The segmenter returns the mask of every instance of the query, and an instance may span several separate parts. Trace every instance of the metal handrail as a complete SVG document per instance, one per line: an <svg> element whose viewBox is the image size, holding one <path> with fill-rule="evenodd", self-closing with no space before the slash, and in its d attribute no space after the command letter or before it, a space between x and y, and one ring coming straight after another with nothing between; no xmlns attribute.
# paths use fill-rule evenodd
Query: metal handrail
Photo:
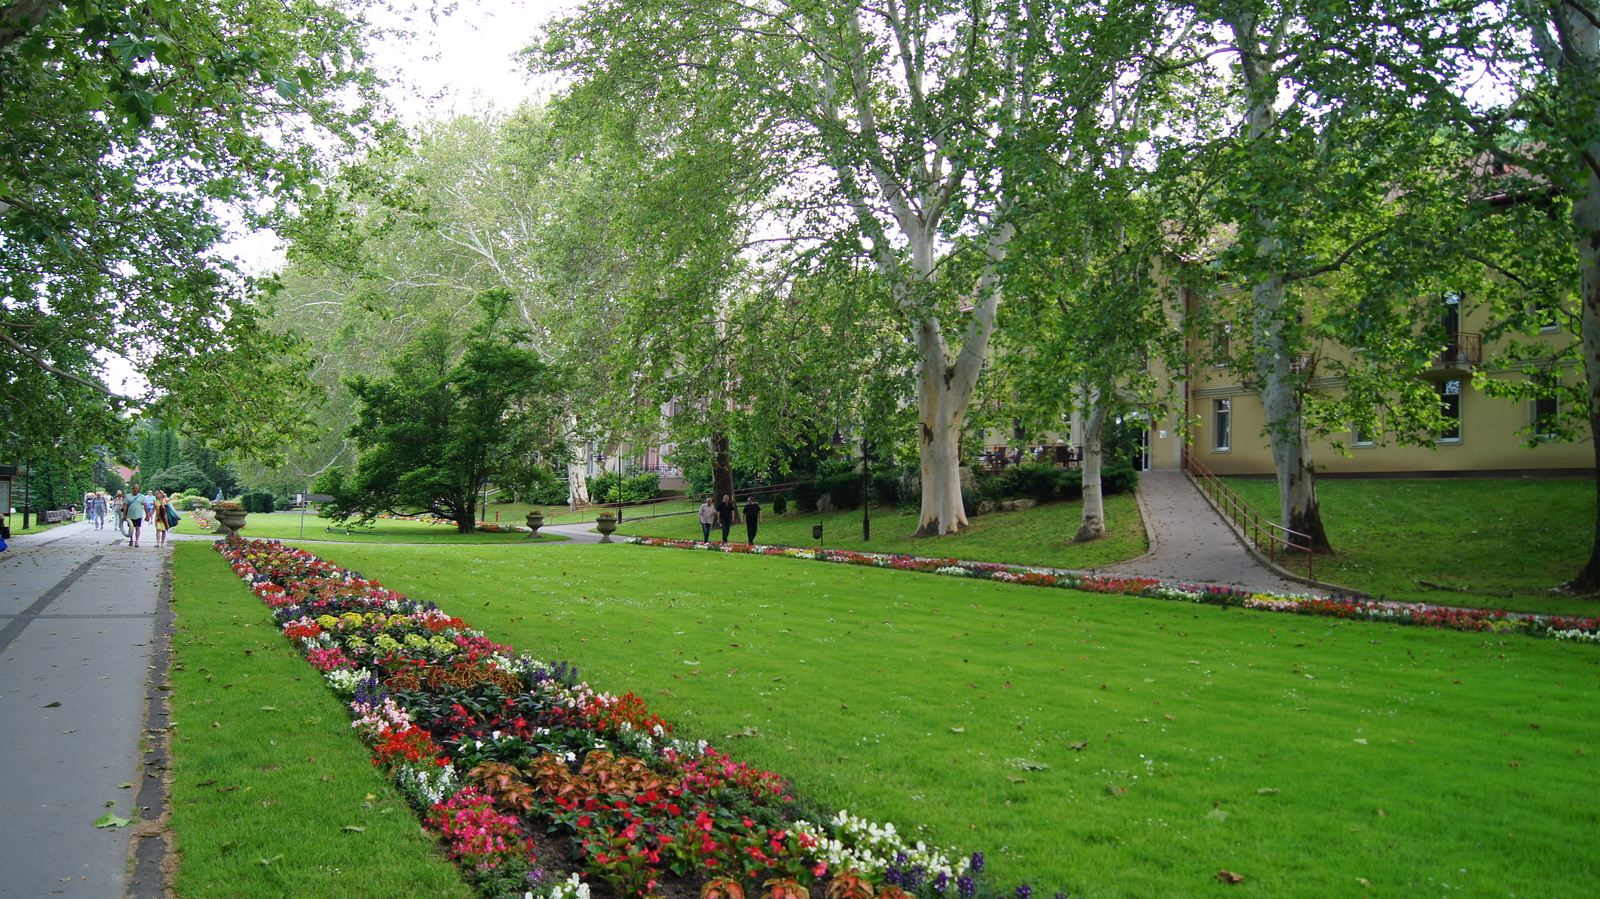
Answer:
<svg viewBox="0 0 1600 899"><path fill-rule="evenodd" d="M1307 554L1307 577L1314 580L1314 544L1310 536L1266 519L1201 462L1185 447L1182 452L1184 469L1196 478L1197 484L1219 509L1258 549L1265 548L1271 561L1276 565L1276 552L1281 548L1287 556L1288 550L1301 550Z"/></svg>

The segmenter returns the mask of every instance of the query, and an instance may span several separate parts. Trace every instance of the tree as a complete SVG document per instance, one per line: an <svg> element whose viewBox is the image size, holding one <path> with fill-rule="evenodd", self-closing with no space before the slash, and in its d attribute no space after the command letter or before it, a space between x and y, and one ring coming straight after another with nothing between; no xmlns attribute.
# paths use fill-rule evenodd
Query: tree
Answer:
<svg viewBox="0 0 1600 899"><path fill-rule="evenodd" d="M470 331L461 347L448 322L437 322L423 330L390 365L393 374L385 379L354 376L348 385L359 406L357 424L351 429L360 453L353 475L327 478L323 483L336 499L324 510L331 518L370 520L381 513L408 514L423 511L454 521L462 534L475 530L479 489L500 471L533 454L564 459L563 423L566 411L559 398L557 373L515 342L524 335L499 327L511 298L502 291L483 295L484 321Z"/></svg>
<svg viewBox="0 0 1600 899"><path fill-rule="evenodd" d="M68 433L102 438L125 433L124 413L146 405L136 386L108 382L107 357L144 376L165 420L191 433L206 432L219 448L266 455L303 433L301 407L309 390L294 339L265 330L259 286L218 251L231 217L253 226L313 188L329 147L374 137L369 106L349 113L340 106L353 98L371 99L376 82L363 63L364 0L318 0L290 5L108 0L0 0L0 350L8 375L1 397L11 431L30 446Z"/></svg>
<svg viewBox="0 0 1600 899"><path fill-rule="evenodd" d="M611 97L649 103L656 115L691 119L732 108L741 112L723 123L766 138L767 154L782 159L792 206L781 228L854 256L864 250L905 338L917 351L918 444L922 476L921 536L957 532L967 524L959 483L959 437L988 349L1002 293L1007 246L1016 231L1008 188L1025 177L1034 138L1060 121L1038 115L1037 103L1065 116L1095 107L1151 24L1151 8L1135 5L1038 4L1024 10L1010 4L906 3L895 0L814 3L624 2L598 2L551 28L540 51L539 65L578 76L577 90L598 106ZM975 280L954 284L941 276L958 249L981 259Z"/></svg>
<svg viewBox="0 0 1600 899"><path fill-rule="evenodd" d="M1285 527L1308 535L1318 551L1330 550L1316 494L1312 438L1373 417L1373 403L1388 402L1396 412L1385 424L1403 442L1427 442L1439 425L1438 402L1416 377L1443 340L1438 328L1418 327L1429 299L1450 289L1451 264L1463 262L1463 248L1454 235L1469 198L1462 144L1443 131L1451 123L1443 86L1457 84L1482 26L1473 3L1407 3L1368 8L1335 3L1196 3L1196 8L1223 36L1242 126L1212 138L1207 151L1185 153L1184 166L1198 158L1215 176L1211 209L1230 244L1216 255L1218 265L1242 291L1237 300L1238 338L1231 358L1252 376L1265 411ZM1345 385L1338 397L1321 388L1331 376ZM1323 352L1329 346L1342 346L1345 356Z"/></svg>

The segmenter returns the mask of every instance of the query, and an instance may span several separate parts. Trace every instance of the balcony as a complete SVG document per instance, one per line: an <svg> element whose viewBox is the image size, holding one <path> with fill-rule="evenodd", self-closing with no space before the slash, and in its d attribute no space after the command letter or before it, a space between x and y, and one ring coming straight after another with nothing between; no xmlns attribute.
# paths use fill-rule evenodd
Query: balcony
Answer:
<svg viewBox="0 0 1600 899"><path fill-rule="evenodd" d="M1451 332L1444 348L1432 361L1429 369L1424 373L1427 378L1438 380L1460 380L1470 376L1474 368L1482 364L1482 339L1480 334L1468 332Z"/></svg>

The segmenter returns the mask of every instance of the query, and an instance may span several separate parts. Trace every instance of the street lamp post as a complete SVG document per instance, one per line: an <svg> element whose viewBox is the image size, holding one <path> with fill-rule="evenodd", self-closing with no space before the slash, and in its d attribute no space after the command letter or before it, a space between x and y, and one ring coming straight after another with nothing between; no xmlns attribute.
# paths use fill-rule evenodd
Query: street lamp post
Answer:
<svg viewBox="0 0 1600 899"><path fill-rule="evenodd" d="M869 442L863 433L861 448L863 518L862 525L864 543L870 540L870 490L869 467Z"/></svg>

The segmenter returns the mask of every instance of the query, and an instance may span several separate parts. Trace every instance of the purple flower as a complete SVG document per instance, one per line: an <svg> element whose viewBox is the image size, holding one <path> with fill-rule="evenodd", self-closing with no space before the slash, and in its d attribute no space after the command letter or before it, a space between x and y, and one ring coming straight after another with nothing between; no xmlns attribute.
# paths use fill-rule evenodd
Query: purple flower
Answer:
<svg viewBox="0 0 1600 899"><path fill-rule="evenodd" d="M942 870L932 884L933 889L942 896L948 890L950 879L949 873Z"/></svg>
<svg viewBox="0 0 1600 899"><path fill-rule="evenodd" d="M976 890L975 882L971 876L964 875L958 879L958 890L960 899L971 899L975 896Z"/></svg>
<svg viewBox="0 0 1600 899"><path fill-rule="evenodd" d="M1031 886L1027 884L1023 884L1018 886L1015 893L1016 899L1031 899L1033 891Z"/></svg>
<svg viewBox="0 0 1600 899"><path fill-rule="evenodd" d="M982 873L984 870L984 854L981 852L974 852L971 857L970 866L971 870L975 873Z"/></svg>

